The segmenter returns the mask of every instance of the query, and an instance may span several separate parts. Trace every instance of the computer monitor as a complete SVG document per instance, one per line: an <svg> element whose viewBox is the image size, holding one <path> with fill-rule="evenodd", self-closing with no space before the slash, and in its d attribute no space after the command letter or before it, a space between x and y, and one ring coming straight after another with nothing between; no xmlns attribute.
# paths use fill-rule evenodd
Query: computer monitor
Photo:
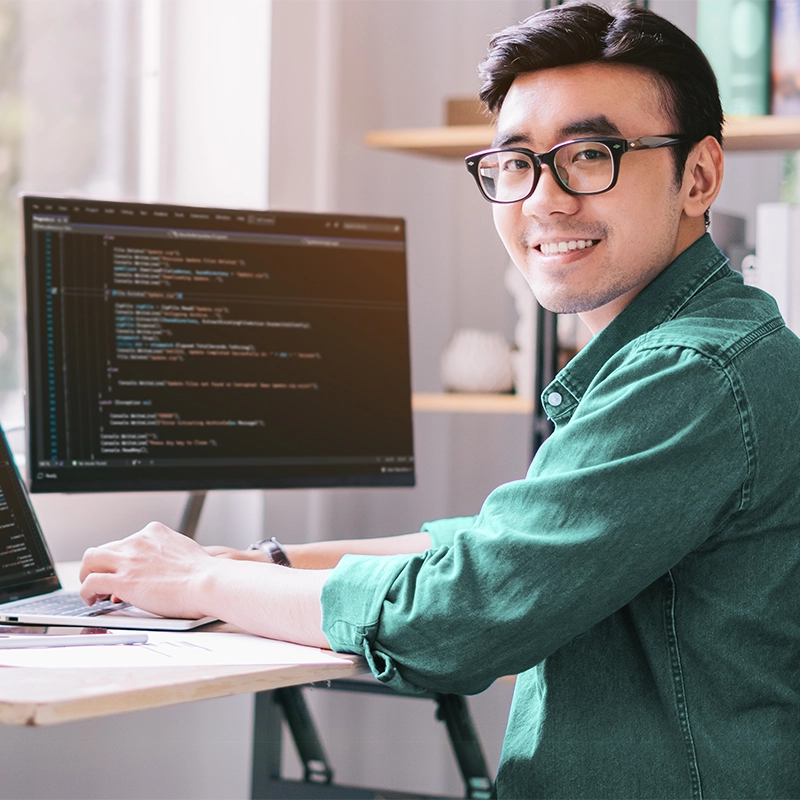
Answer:
<svg viewBox="0 0 800 800"><path fill-rule="evenodd" d="M399 218L192 207L24 195L23 205L27 311L28 381L28 476L32 492L80 492L346 486L413 486L414 473L404 221Z"/></svg>

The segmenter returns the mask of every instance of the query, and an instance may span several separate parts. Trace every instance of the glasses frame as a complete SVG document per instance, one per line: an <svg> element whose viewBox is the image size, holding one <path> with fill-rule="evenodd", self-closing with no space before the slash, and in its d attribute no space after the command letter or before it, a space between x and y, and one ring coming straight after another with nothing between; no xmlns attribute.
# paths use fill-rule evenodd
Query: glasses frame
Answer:
<svg viewBox="0 0 800 800"><path fill-rule="evenodd" d="M491 203L510 204L527 200L534 192L540 179L543 166L547 166L559 187L569 194L576 196L588 196L602 194L612 189L617 184L621 158L626 152L635 152L677 145L687 141L678 134L660 136L648 136L631 139L612 137L589 137L566 140L545 153L538 153L526 148L517 147L488 149L471 154L465 158L466 168L474 178L483 197ZM555 158L558 152L565 147L585 142L595 142L607 146L612 156L612 180L605 189L588 192L571 189L561 179L555 166ZM479 171L479 164L484 157L495 154L510 152L523 154L531 160L533 168L533 177L531 189L525 196L513 201L495 199L489 196L483 186Z"/></svg>

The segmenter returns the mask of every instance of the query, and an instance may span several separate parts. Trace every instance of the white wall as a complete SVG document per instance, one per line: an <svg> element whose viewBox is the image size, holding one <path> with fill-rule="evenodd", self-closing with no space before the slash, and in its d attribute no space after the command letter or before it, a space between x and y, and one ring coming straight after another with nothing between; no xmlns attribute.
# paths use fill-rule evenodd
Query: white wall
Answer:
<svg viewBox="0 0 800 800"><path fill-rule="evenodd" d="M157 199L161 201L223 207L263 208L268 205L268 153L269 147L271 4L262 0L238 0L233 4L219 0L169 0L162 3L161 29L160 184Z"/></svg>

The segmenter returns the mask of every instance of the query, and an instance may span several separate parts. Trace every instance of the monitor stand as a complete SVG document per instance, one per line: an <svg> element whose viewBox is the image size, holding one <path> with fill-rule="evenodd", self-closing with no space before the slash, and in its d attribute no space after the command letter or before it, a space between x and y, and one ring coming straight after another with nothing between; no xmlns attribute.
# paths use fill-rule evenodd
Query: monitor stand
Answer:
<svg viewBox="0 0 800 800"><path fill-rule="evenodd" d="M181 518L178 529L182 533L190 538L194 540L202 509L207 493L204 491L195 491L189 493Z"/></svg>

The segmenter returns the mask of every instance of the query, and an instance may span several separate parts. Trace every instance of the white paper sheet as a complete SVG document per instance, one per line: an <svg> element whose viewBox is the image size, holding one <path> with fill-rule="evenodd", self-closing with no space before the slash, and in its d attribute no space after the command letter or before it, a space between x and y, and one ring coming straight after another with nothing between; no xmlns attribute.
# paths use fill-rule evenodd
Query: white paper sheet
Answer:
<svg viewBox="0 0 800 800"><path fill-rule="evenodd" d="M342 663L343 659L319 648L308 647L246 634L230 633L176 632L149 632L147 644L122 644L75 647L58 647L0 651L0 666L45 667L51 668L80 667L143 667L147 666L276 665L301 664L305 665Z"/></svg>

